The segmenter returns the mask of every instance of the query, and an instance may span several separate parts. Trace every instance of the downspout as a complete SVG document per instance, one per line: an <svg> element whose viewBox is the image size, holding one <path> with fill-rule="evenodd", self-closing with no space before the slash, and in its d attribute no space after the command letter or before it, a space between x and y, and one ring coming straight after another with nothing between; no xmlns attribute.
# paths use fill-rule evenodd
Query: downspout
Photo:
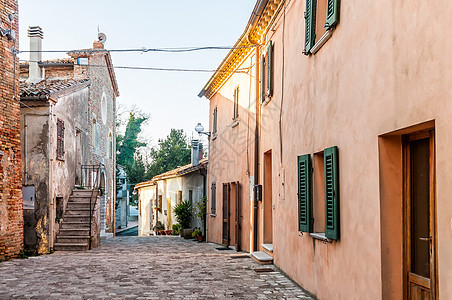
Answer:
<svg viewBox="0 0 452 300"><path fill-rule="evenodd" d="M258 200L256 196L256 187L259 182L259 124L260 120L259 116L260 114L259 91L259 76L260 72L259 67L260 69L259 62L259 56L260 54L259 47L256 47L256 79L257 77L256 84L256 111L255 134L255 147L254 170L254 193L253 224L253 251L257 251L258 229Z"/></svg>
<svg viewBox="0 0 452 300"><path fill-rule="evenodd" d="M259 182L259 137L260 117L259 119L260 112L259 89L259 73L260 75L259 57L260 53L259 48L260 44L259 41L253 41L250 35L252 28L256 25L262 13L268 2L268 0L259 0L254 9L248 26L248 30L246 34L246 37L249 43L256 46L256 79L256 112L255 135L255 143L254 176L254 190L253 213L253 251L257 251L258 229L258 222L257 218L258 214L258 201L255 190Z"/></svg>
<svg viewBox="0 0 452 300"><path fill-rule="evenodd" d="M53 105L51 102L50 106L49 123L49 139L48 144L49 166L49 218L48 222L50 223L49 246L50 249L53 249L54 243L54 204L53 181L53 159L52 152L53 154L52 148L53 142L52 144L53 121Z"/></svg>
<svg viewBox="0 0 452 300"><path fill-rule="evenodd" d="M203 228L204 234L206 238L206 242L207 240L207 228L206 224L207 210L207 198L205 199L206 203L206 210L203 216ZM206 181L207 177L204 171L205 170L200 170L200 175L203 176L203 202L206 195Z"/></svg>

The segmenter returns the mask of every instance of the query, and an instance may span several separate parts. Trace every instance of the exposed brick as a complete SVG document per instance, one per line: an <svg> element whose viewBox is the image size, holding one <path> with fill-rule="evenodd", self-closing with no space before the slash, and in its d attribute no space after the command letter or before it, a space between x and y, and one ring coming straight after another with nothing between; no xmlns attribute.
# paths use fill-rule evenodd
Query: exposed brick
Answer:
<svg viewBox="0 0 452 300"><path fill-rule="evenodd" d="M14 44L5 37L0 37L0 70L2 75L0 77L0 108L1 112L0 117L0 261L16 257L23 248L23 214L21 164L20 127L19 117L20 113L20 107L18 101L12 98L19 93L19 70L18 57L14 58L12 49ZM18 40L18 5L16 0L0 0L0 22L4 24L9 24L8 15L12 12L16 12L13 29L16 33L16 39ZM18 50L18 41L15 46ZM16 59L16 67L13 60Z"/></svg>

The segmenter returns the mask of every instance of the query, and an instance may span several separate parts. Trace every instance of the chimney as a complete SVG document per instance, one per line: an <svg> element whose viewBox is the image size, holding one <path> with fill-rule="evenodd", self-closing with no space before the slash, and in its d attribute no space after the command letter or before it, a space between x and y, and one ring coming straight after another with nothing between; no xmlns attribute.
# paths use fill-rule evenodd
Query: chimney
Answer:
<svg viewBox="0 0 452 300"><path fill-rule="evenodd" d="M192 162L191 160L192 166L199 164L199 158L200 154L199 147L199 140L193 139L192 142Z"/></svg>
<svg viewBox="0 0 452 300"><path fill-rule="evenodd" d="M199 161L203 159L203 145L200 141L199 143L199 148L198 146L199 150Z"/></svg>
<svg viewBox="0 0 452 300"><path fill-rule="evenodd" d="M43 32L40 26L30 26L28 29L28 36L30 39L30 53L29 72L29 76L26 82L36 82L42 80L42 75L41 70L38 63L42 61L42 46Z"/></svg>

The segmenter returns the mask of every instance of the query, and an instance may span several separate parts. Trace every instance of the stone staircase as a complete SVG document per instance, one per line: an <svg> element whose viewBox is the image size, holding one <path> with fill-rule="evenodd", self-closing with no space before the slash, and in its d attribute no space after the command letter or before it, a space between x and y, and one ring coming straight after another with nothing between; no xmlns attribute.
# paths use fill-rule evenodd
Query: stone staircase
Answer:
<svg viewBox="0 0 452 300"><path fill-rule="evenodd" d="M69 199L65 213L61 221L60 229L54 247L55 251L84 251L89 249L90 231L90 198L92 195L92 190L88 190L74 189ZM95 200L94 194L92 203L92 207L94 206Z"/></svg>

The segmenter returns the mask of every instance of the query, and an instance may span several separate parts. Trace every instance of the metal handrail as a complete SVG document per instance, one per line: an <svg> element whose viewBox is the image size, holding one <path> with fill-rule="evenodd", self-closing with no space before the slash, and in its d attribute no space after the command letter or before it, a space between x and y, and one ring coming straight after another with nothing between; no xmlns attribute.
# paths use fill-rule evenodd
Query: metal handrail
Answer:
<svg viewBox="0 0 452 300"><path fill-rule="evenodd" d="M92 192L90 198L90 207L89 230L90 235L89 244L89 248L91 251L92 237L93 239L92 232L92 222L93 212L94 208L92 202L95 191L100 191L100 183L101 171L106 167L102 164L98 165L82 165L82 186L87 188L91 188ZM94 170L96 175L94 180L91 175L94 174ZM83 171L87 172L86 177L83 177L84 174ZM97 195L96 197L96 202L94 202L94 206L97 204ZM85 181L88 180L88 183Z"/></svg>

